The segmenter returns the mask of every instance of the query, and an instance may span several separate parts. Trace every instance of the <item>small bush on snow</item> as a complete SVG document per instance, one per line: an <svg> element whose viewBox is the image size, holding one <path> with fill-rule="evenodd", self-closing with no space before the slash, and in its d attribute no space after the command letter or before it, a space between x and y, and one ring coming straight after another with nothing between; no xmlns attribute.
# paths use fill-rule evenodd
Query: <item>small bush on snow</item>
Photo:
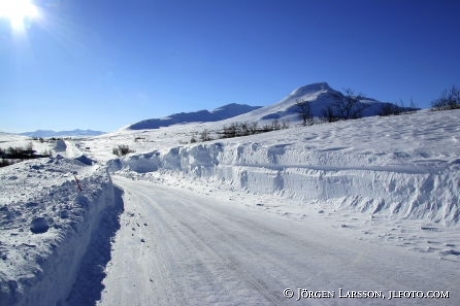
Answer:
<svg viewBox="0 0 460 306"><path fill-rule="evenodd" d="M460 90L456 86L452 86L452 88L443 92L440 98L437 99L432 102L432 107L436 110L447 110L460 109Z"/></svg>
<svg viewBox="0 0 460 306"><path fill-rule="evenodd" d="M112 149L114 150L111 152L115 155L119 156L123 156L128 154L130 153L134 153L135 151L130 149L128 145L118 145L118 147Z"/></svg>

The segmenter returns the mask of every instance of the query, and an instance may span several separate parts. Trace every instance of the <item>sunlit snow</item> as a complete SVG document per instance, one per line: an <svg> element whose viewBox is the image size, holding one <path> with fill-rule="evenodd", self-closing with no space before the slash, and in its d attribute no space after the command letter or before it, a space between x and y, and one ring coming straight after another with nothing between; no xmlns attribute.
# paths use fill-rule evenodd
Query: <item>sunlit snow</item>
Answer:
<svg viewBox="0 0 460 306"><path fill-rule="evenodd" d="M299 97L320 105L325 85L298 89L280 103L218 122L195 122L145 130L124 129L95 137L77 137L56 141L42 141L0 132L0 148L23 146L31 141L36 151L53 150L54 157L27 161L0 169L0 305L306 305L318 301L326 305L460 305L459 284L460 242L460 111L433 112L426 110L399 116L381 117L375 116L303 127L291 113L290 129L243 137L190 143L190 139L206 129L214 139L223 126L235 122L261 121L268 113L284 113ZM337 295L330 299L288 299L282 294L286 288L322 291L332 291ZM426 293L432 291L449 291L449 299L409 298L388 300L392 291L411 291ZM339 290L384 292L385 298L361 300L337 297ZM135 152L118 159L111 150L119 145L127 145Z"/></svg>

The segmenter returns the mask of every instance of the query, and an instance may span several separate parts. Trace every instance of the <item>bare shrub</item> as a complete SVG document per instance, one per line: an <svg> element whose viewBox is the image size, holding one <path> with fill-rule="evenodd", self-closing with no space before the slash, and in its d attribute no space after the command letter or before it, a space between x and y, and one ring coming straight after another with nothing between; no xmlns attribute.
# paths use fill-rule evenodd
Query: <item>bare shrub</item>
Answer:
<svg viewBox="0 0 460 306"><path fill-rule="evenodd" d="M452 86L451 88L443 91L442 95L431 103L434 110L448 110L459 109L460 107L460 91L456 86Z"/></svg>
<svg viewBox="0 0 460 306"><path fill-rule="evenodd" d="M202 131L200 135L200 140L203 141L203 142L212 140L211 135L210 137L210 132L206 129Z"/></svg>
<svg viewBox="0 0 460 306"><path fill-rule="evenodd" d="M130 153L134 153L135 151L130 149L128 145L118 145L118 147L114 148L113 149L112 153L120 157L120 156L124 156Z"/></svg>
<svg viewBox="0 0 460 306"><path fill-rule="evenodd" d="M355 94L353 90L349 89L345 89L344 95L334 95L335 101L333 105L337 117L344 120L355 119L361 118L363 116L363 112L366 107L366 105L360 102L365 97L361 94Z"/></svg>
<svg viewBox="0 0 460 306"><path fill-rule="evenodd" d="M302 120L303 127L304 126L313 125L313 118L311 112L311 106L309 101L301 101L297 98L296 103L297 109L299 116Z"/></svg>

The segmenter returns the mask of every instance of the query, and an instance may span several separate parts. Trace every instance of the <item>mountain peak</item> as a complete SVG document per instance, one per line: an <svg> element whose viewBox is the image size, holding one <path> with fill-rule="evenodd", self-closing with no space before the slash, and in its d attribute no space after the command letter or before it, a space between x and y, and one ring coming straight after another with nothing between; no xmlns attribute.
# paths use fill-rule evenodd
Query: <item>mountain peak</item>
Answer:
<svg viewBox="0 0 460 306"><path fill-rule="evenodd" d="M319 82L300 87L296 89L289 95L279 102L239 116L233 119L242 122L257 122L269 120L283 120L291 122L298 122L301 120L299 116L298 102L309 102L310 110L312 117L323 118L325 109L329 107L333 109L337 103L337 99L343 97L342 93L330 87L327 82ZM364 103L362 116L371 116L379 114L383 105L385 104L374 99L366 98L358 102L360 105Z"/></svg>
<svg viewBox="0 0 460 306"><path fill-rule="evenodd" d="M303 86L295 90L290 94L290 98L294 98L299 97L310 94L312 94L320 92L325 92L331 90L333 90L329 85L327 82L318 82L320 83L315 83Z"/></svg>

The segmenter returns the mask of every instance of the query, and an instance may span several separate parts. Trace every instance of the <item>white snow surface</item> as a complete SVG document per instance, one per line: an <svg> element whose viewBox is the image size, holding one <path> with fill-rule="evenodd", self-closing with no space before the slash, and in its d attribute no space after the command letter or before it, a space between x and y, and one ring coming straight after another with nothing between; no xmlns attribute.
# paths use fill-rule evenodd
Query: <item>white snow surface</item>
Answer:
<svg viewBox="0 0 460 306"><path fill-rule="evenodd" d="M190 138L206 128L214 136L230 119L220 122L177 125L153 130L119 131L99 136L52 143L32 143L60 154L56 157L28 161L0 169L0 305L460 305L459 285L460 243L460 111L433 112L422 111L414 114L388 117L373 117L305 127L293 126L289 129L251 136L190 144ZM391 290L450 291L447 299L388 299ZM329 299L285 299L283 293L284 288L335 291L336 297ZM386 298L374 299L338 298L339 289L355 291L382 291ZM30 142L28 138L17 138L0 134L1 147ZM120 159L112 154L112 148L124 144L136 151ZM318 90L303 89L290 95L316 95ZM245 115L244 121L260 120L257 110ZM238 116L233 121L244 122Z"/></svg>
<svg viewBox="0 0 460 306"><path fill-rule="evenodd" d="M68 298L75 282L81 273L81 263L87 255L89 246L99 230L104 211L114 208L116 201L110 177L104 167L97 166L88 166L76 160L71 160L58 156L54 158L49 158L24 162L0 169L0 258L0 305L62 305ZM78 293L78 288L73 289Z"/></svg>

